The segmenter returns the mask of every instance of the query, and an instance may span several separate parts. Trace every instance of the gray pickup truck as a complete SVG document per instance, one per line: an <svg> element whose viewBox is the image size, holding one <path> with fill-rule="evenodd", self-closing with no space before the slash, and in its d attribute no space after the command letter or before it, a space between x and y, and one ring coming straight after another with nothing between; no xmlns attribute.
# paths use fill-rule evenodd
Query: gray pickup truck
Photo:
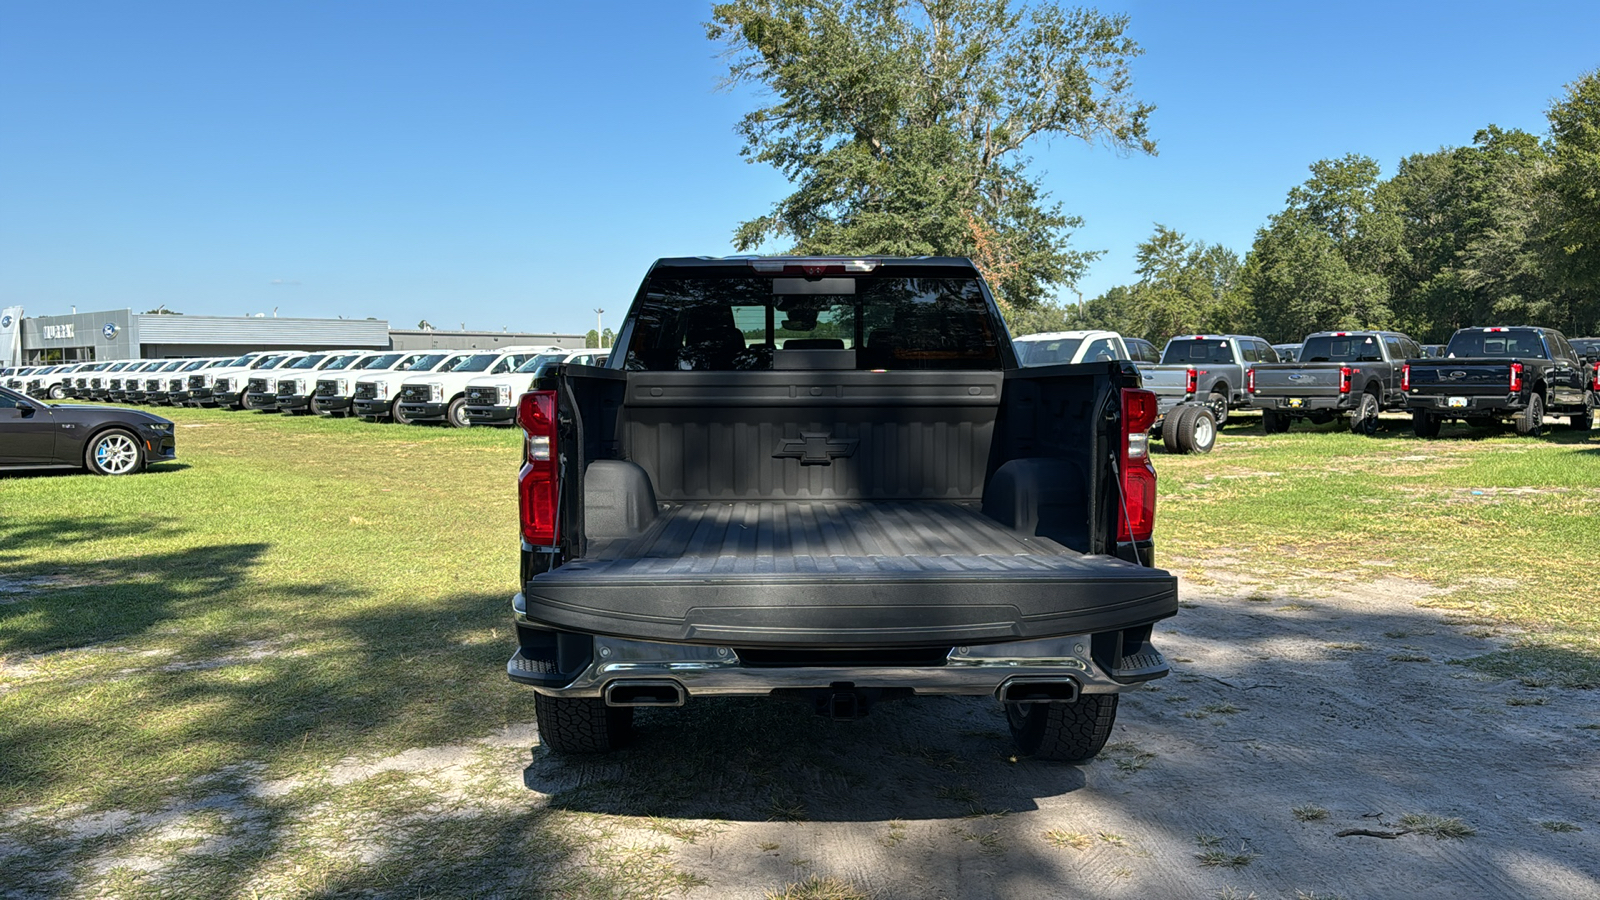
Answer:
<svg viewBox="0 0 1600 900"><path fill-rule="evenodd" d="M1264 431L1269 434L1286 432L1295 420L1308 419L1316 424L1326 424L1343 415L1354 433L1372 435L1378 430L1381 411L1406 409L1407 401L1401 382L1405 360L1421 357L1421 346L1405 334L1387 331L1327 331L1306 336L1298 363L1257 364L1248 369L1246 389L1262 412Z"/></svg>
<svg viewBox="0 0 1600 900"><path fill-rule="evenodd" d="M1169 452L1209 452L1214 444L1216 429L1226 421L1230 411L1251 405L1245 389L1247 367L1261 362L1276 363L1280 359L1269 343L1259 337L1240 335L1183 335L1170 338L1157 365L1139 365L1145 388L1157 394L1160 418L1152 435L1161 439Z"/></svg>
<svg viewBox="0 0 1600 900"><path fill-rule="evenodd" d="M1129 360L1021 368L989 291L968 259L823 258L660 259L646 275L605 367L564 364L542 370L517 405L525 440L519 483L523 586L512 602L517 643L507 675L533 689L541 742L556 752L605 752L626 741L636 707L676 707L710 696L759 696L798 701L835 720L860 718L876 702L924 694L993 697L1023 755L1081 762L1100 752L1114 722L1118 693L1169 671L1152 642L1152 625L1178 611L1175 576L1152 566L1155 472L1146 452L1156 404Z"/></svg>

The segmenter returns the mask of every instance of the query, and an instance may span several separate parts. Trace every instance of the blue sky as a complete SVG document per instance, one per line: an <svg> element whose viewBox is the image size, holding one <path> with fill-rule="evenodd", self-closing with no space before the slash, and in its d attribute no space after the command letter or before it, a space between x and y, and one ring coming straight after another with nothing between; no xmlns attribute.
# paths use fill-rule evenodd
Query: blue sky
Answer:
<svg viewBox="0 0 1600 900"><path fill-rule="evenodd" d="M785 193L780 175L742 160L733 124L758 98L716 89L724 68L702 30L709 6L690 2L227 2L8 0L0 4L0 305L22 304L30 314L164 305L187 313L376 316L407 327L424 318L441 327L579 331L592 327L597 306L616 324L649 261L659 256L731 253L730 230ZM1074 245L1108 251L1077 287L1086 297L1132 279L1133 248L1158 222L1241 252L1313 160L1359 151L1392 168L1404 154L1466 143L1486 123L1544 133L1544 109L1565 83L1600 64L1600 3L1127 3L1098 7L1127 13L1146 54L1134 67L1137 94L1159 107L1151 122L1161 153L1138 158L1061 140L1033 152L1052 194L1085 220Z"/></svg>

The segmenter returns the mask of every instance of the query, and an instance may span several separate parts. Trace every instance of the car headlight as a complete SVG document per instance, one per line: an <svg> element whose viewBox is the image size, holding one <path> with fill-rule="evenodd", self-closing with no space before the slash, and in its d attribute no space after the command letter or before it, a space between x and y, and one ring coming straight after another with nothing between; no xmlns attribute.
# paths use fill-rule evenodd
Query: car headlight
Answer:
<svg viewBox="0 0 1600 900"><path fill-rule="evenodd" d="M302 383L300 379L296 379L288 381L289 393L297 395L303 392Z"/></svg>
<svg viewBox="0 0 1600 900"><path fill-rule="evenodd" d="M511 403L511 390L509 386L500 384L497 388L497 393L498 405L503 406L509 406Z"/></svg>
<svg viewBox="0 0 1600 900"><path fill-rule="evenodd" d="M385 381L376 383L376 394L379 399L387 399L389 395L390 387L389 383Z"/></svg>
<svg viewBox="0 0 1600 900"><path fill-rule="evenodd" d="M442 402L444 398L444 392L442 383L429 383L430 398L431 402Z"/></svg>
<svg viewBox="0 0 1600 900"><path fill-rule="evenodd" d="M171 432L173 428L173 424L169 422L147 422L142 426L149 431L160 433L166 433Z"/></svg>
<svg viewBox="0 0 1600 900"><path fill-rule="evenodd" d="M336 391L340 394L345 394L349 392L347 379L336 379Z"/></svg>

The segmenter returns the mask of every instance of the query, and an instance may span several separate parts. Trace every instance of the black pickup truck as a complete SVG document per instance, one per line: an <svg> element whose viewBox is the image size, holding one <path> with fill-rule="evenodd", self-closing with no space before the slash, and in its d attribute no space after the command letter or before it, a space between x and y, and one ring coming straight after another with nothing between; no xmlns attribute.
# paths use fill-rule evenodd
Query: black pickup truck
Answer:
<svg viewBox="0 0 1600 900"><path fill-rule="evenodd" d="M833 719L859 718L873 703L920 694L989 696L1000 702L1022 754L1079 761L1098 754L1114 722L1118 692L1169 671L1151 639L1153 625L1178 610L1175 576L1152 566L1155 472L1146 452L1157 405L1128 360L1021 368L988 288L965 258L682 258L657 261L635 298L606 368L565 364L543 371L517 403L526 454L519 478L523 586L512 602L519 646L508 665L510 679L534 687L541 741L557 752L604 752L626 740L636 707L675 707L705 696L764 696L801 701Z"/></svg>
<svg viewBox="0 0 1600 900"><path fill-rule="evenodd" d="M1458 330L1447 345L1444 359L1410 359L1403 369L1403 386L1417 436L1436 437L1445 420L1463 420L1481 426L1510 419L1520 435L1539 435L1546 415L1568 416L1574 429L1589 431L1600 393L1593 371L1587 367L1558 330L1534 327L1475 327Z"/></svg>
<svg viewBox="0 0 1600 900"><path fill-rule="evenodd" d="M1401 384L1404 361L1423 355L1419 345L1403 333L1384 331L1333 331L1310 334L1304 339L1299 362L1256 364L1247 373L1247 391L1262 412L1264 430L1267 434L1286 432L1295 420L1304 418L1323 425L1340 416L1347 417L1352 433L1375 435L1382 410L1404 410L1408 405Z"/></svg>

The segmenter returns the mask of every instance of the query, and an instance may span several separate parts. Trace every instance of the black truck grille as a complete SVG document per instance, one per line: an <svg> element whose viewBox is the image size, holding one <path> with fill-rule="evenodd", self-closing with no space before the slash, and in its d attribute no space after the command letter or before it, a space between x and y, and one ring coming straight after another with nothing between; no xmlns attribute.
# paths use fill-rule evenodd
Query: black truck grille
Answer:
<svg viewBox="0 0 1600 900"><path fill-rule="evenodd" d="M277 396L293 396L295 393L295 383L291 380L281 380L278 385Z"/></svg>
<svg viewBox="0 0 1600 900"><path fill-rule="evenodd" d="M495 405L498 400L498 389L494 387L470 387L466 393L467 404L480 405Z"/></svg>
<svg viewBox="0 0 1600 900"><path fill-rule="evenodd" d="M184 388L184 380L182 377L171 379L169 383L169 391L182 391Z"/></svg>
<svg viewBox="0 0 1600 900"><path fill-rule="evenodd" d="M145 387L146 391L160 391L160 383L159 379L147 379L145 382Z"/></svg>
<svg viewBox="0 0 1600 900"><path fill-rule="evenodd" d="M247 392L252 393L262 393L267 391L267 381L263 378L251 378L247 384Z"/></svg>
<svg viewBox="0 0 1600 900"><path fill-rule="evenodd" d="M376 383L357 383L354 395L354 399L376 399L377 395Z"/></svg>
<svg viewBox="0 0 1600 900"><path fill-rule="evenodd" d="M122 389L123 379L112 379L109 383L109 389L114 391Z"/></svg>
<svg viewBox="0 0 1600 900"><path fill-rule="evenodd" d="M335 381L327 380L318 380L316 387L315 394L320 397L332 397L337 395L337 385Z"/></svg>
<svg viewBox="0 0 1600 900"><path fill-rule="evenodd" d="M187 384L190 389L199 389L204 387L204 376L198 375L193 375L188 377Z"/></svg>
<svg viewBox="0 0 1600 900"><path fill-rule="evenodd" d="M430 397L430 391L427 385L405 385L402 389L400 395L400 399L407 402L428 402Z"/></svg>
<svg viewBox="0 0 1600 900"><path fill-rule="evenodd" d="M226 392L230 390L231 383L231 379L227 378L217 378L212 385L215 392Z"/></svg>

